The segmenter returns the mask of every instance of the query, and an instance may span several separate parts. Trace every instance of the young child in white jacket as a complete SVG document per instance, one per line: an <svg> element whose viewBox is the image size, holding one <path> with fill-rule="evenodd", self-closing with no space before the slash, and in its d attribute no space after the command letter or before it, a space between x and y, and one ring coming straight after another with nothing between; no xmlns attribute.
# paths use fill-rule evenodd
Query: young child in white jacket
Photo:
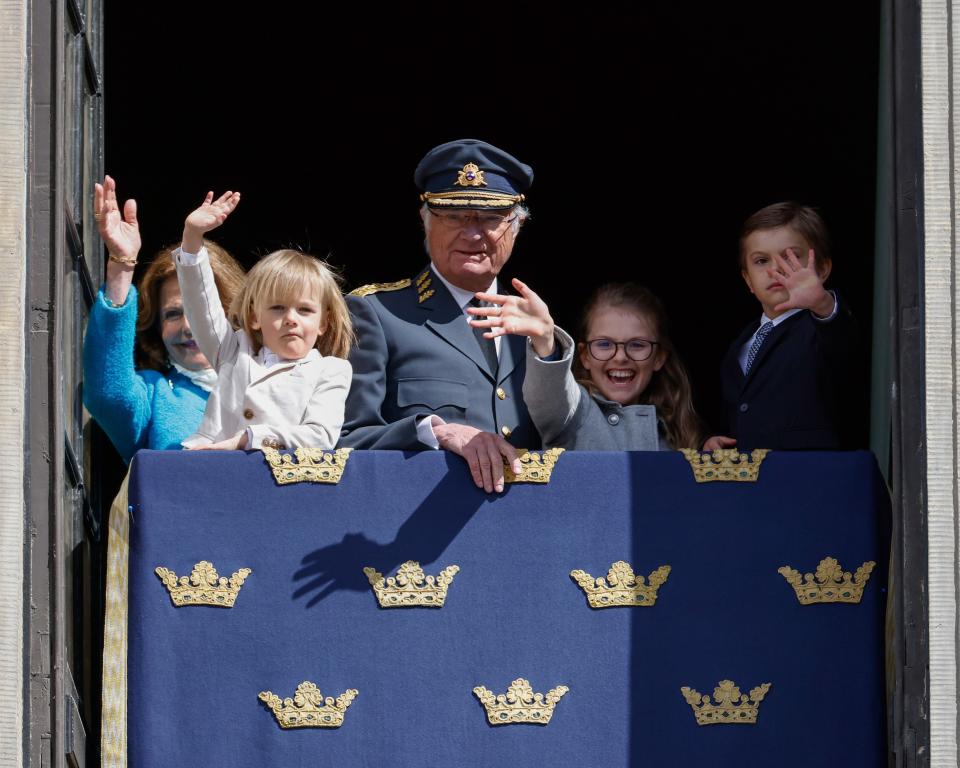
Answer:
<svg viewBox="0 0 960 768"><path fill-rule="evenodd" d="M347 356L353 335L350 317L335 275L322 261L294 250L279 250L261 259L248 274L243 289L235 298L229 313L233 326L225 317L202 240L204 234L222 224L240 201L240 193L227 192L215 201L210 191L201 205L186 218L181 246L174 254L185 312L197 345L218 372L218 381L209 398L199 430L181 443L185 448L230 450L268 447L292 449L303 446L332 449L339 439L352 372Z"/></svg>

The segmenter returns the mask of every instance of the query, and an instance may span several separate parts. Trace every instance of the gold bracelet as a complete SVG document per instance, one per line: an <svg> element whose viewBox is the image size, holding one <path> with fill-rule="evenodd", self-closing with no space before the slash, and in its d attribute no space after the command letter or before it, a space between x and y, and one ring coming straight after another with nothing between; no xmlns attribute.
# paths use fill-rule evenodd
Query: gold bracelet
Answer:
<svg viewBox="0 0 960 768"><path fill-rule="evenodd" d="M109 252L108 260L118 263L129 266L135 266L137 263L137 257L135 256L129 257L119 256L113 253L114 252Z"/></svg>

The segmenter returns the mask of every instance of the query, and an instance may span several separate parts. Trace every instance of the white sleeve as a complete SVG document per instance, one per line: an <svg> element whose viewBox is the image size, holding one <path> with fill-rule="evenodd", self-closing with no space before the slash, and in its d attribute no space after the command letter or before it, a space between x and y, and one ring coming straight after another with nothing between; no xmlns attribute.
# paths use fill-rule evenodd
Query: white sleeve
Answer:
<svg viewBox="0 0 960 768"><path fill-rule="evenodd" d="M441 419L432 415L428 415L419 419L416 427L418 440L425 445L432 449L436 450L440 447L439 442L433 430L433 418Z"/></svg>
<svg viewBox="0 0 960 768"><path fill-rule="evenodd" d="M197 254L191 254L179 248L172 252L182 295L184 310L192 333L201 351L215 369L219 369L221 361L235 352L238 342L236 333L226 318L209 261L207 249L203 246Z"/></svg>
<svg viewBox="0 0 960 768"><path fill-rule="evenodd" d="M827 291L833 296L834 302L833 311L827 316L821 318L811 311L810 313L814 320L824 323L830 322L836 318L839 308L839 304L836 292L832 290Z"/></svg>

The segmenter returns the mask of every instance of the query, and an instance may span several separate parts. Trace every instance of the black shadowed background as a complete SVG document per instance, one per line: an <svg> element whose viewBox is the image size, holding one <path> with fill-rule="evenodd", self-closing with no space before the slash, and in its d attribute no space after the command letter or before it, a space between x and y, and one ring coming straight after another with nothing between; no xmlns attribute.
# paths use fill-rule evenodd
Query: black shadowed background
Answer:
<svg viewBox="0 0 960 768"><path fill-rule="evenodd" d="M215 237L246 265L279 246L301 247L342 267L349 287L411 277L426 263L412 171L429 147L456 138L479 138L500 146L534 167L536 178L528 199L532 215L503 274L523 278L548 301L559 324L575 332L581 307L593 287L612 279L644 282L666 302L674 339L691 372L698 410L712 425L719 421L718 364L728 344L759 309L738 275L736 235L745 216L772 202L792 198L818 207L834 236L834 271L830 283L850 299L863 333L863 377L850 387L864 394L848 415L856 444L866 446L875 192L879 3L704 4L702 8L616 2L586 4L564 12L555 4L289 4L112 3L105 7L106 166L122 197L137 198L146 255L179 238L184 217L208 191L241 190L243 203Z"/></svg>

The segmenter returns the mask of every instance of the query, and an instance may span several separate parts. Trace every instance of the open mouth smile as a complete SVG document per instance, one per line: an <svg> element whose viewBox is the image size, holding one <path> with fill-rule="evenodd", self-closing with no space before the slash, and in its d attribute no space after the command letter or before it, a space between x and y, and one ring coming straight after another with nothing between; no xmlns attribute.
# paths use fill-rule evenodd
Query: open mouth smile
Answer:
<svg viewBox="0 0 960 768"><path fill-rule="evenodd" d="M625 369L612 369L607 371L606 372L606 376L609 381L616 385L621 384L627 384L633 381L636 376L636 371Z"/></svg>

